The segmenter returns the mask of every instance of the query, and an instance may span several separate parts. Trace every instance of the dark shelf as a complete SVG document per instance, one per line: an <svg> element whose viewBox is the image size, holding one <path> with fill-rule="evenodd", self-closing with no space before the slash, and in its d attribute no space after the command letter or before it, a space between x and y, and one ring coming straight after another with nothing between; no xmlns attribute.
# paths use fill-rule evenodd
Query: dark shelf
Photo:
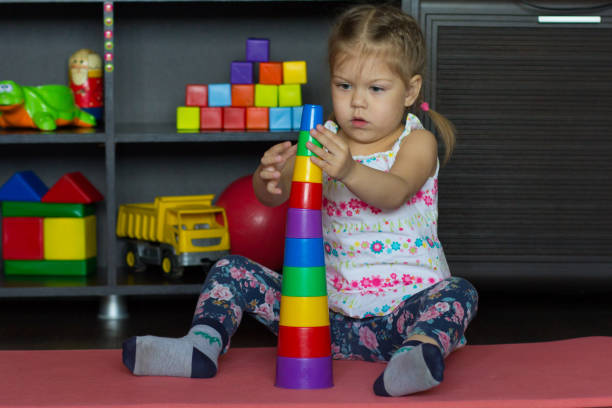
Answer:
<svg viewBox="0 0 612 408"><path fill-rule="evenodd" d="M330 3L330 0L115 0L114 3L174 3L178 2L187 3L255 3L253 2L260 3ZM334 0L334 2L340 2L338 3L346 2L355 1L353 0Z"/></svg>
<svg viewBox="0 0 612 408"><path fill-rule="evenodd" d="M28 4L29 3L98 3L102 4L105 0L26 0ZM24 0L0 0L0 4L7 3L24 3Z"/></svg>
<svg viewBox="0 0 612 408"><path fill-rule="evenodd" d="M221 131L217 132L199 131L184 131L178 132L174 124L118 124L116 129L115 140L118 143L156 143L179 142L245 142L274 141L297 140L298 135L298 131Z"/></svg>
<svg viewBox="0 0 612 408"><path fill-rule="evenodd" d="M255 3L253 2L262 3L330 3L330 0L114 0L113 3ZM56 3L103 3L107 0L24 0L0 0L0 4L7 3ZM333 0L336 2L349 2L352 0Z"/></svg>
<svg viewBox="0 0 612 408"><path fill-rule="evenodd" d="M125 269L118 269L117 285L108 285L105 269L99 268L96 274L88 276L5 276L0 273L0 298L71 296L102 296L114 294L121 295L157 295L162 294L175 295L198 294L206 275L206 268L186 268L183 278L173 280L166 278L158 267L150 267L146 271L138 272L129 272Z"/></svg>
<svg viewBox="0 0 612 408"><path fill-rule="evenodd" d="M149 266L145 271L131 272L122 267L118 268L117 286L113 288L113 294L126 295L140 295L171 294L181 295L186 294L199 294L202 285L205 279L208 269L204 267L190 267L185 269L183 276L179 279L170 279L165 276L159 267Z"/></svg>
<svg viewBox="0 0 612 408"><path fill-rule="evenodd" d="M0 297L55 296L81 296L104 295L109 293L107 283L106 270L98 268L97 273L89 276L6 276L0 273Z"/></svg>
<svg viewBox="0 0 612 408"><path fill-rule="evenodd" d="M94 128L95 129L85 128L60 128L55 131L41 131L33 129L0 129L0 144L30 144L75 143L105 143L105 137L104 129Z"/></svg>

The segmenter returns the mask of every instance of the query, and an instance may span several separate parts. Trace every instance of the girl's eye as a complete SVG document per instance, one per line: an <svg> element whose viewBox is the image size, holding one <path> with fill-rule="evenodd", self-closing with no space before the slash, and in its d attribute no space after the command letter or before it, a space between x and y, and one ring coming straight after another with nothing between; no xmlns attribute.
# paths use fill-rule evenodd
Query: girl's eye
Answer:
<svg viewBox="0 0 612 408"><path fill-rule="evenodd" d="M351 88L351 85L347 83L337 83L336 86L341 89L343 90L347 90Z"/></svg>
<svg viewBox="0 0 612 408"><path fill-rule="evenodd" d="M376 86L372 86L371 88L375 93L384 91L384 88Z"/></svg>

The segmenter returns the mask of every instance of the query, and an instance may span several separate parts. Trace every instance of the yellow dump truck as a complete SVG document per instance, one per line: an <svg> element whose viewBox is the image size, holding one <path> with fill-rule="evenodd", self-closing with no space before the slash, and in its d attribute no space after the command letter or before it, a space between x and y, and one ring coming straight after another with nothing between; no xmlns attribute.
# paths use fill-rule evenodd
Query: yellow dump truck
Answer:
<svg viewBox="0 0 612 408"><path fill-rule="evenodd" d="M227 218L224 208L212 206L213 195L206 195L157 197L153 203L124 204L119 207L116 230L117 236L128 239L124 254L125 264L131 269L139 269L149 265L159 265L164 273L170 277L182 277L184 267L202 265L219 258L228 253L230 246Z"/></svg>

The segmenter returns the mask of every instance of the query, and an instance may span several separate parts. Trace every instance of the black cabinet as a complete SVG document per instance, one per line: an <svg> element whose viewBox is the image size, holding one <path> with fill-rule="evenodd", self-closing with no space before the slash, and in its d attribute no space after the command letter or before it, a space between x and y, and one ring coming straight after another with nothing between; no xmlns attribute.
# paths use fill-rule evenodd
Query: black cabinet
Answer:
<svg viewBox="0 0 612 408"><path fill-rule="evenodd" d="M458 135L455 155L440 175L440 235L453 272L467 276L501 280L516 277L553 282L562 280L577 288L586 283L599 285L612 277L612 217L610 209L612 198L612 130L612 8L596 8L597 2L511 1L423 1L420 5L420 20L426 32L429 46L428 101L456 124ZM524 280L522 286L527 287L530 281Z"/></svg>

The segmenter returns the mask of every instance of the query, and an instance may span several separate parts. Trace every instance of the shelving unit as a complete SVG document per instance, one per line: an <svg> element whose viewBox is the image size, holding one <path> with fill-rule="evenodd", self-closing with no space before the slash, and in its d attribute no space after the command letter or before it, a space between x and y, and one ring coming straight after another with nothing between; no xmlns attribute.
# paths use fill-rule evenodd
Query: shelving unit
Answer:
<svg viewBox="0 0 612 408"><path fill-rule="evenodd" d="M188 274L179 282L167 281L160 273L128 274L121 266L122 242L115 237L116 210L121 203L152 201L158 195L220 194L230 182L253 171L262 153L272 144L298 137L295 132L176 132L174 120L176 106L183 105L185 84L229 82L230 61L243 59L246 37L270 37L272 60L307 60L309 83L303 87L303 102L322 104L326 113L331 111L326 60L326 40L333 15L352 1L302 0L115 1L91 0L0 0L0 35L3 40L0 76L25 85L67 83L67 57L79 48L90 48L104 56L105 18L112 18L112 70L105 71L105 121L95 130L64 129L46 133L29 130L0 129L0 181L4 181L16 171L32 169L49 185L68 171L81 171L106 197L98 207L98 274L84 279L36 278L5 278L0 273L0 297L108 296L198 293L205 273ZM396 1L421 21L430 52L426 99L458 126L460 140L452 162L440 173L440 233L453 273L470 278L506 279L516 277L574 280L578 275L596 283L610 278L611 214L607 207L612 197L608 178L610 143L610 93L600 91L609 85L609 52L595 52L611 43L612 9L601 10L602 22L597 27L576 25L542 26L537 21L538 11L518 1ZM562 138L555 131L543 138L553 121L538 110L540 90L571 89L570 94L560 94L543 102L553 112L573 106L578 114L562 120ZM528 59L541 58L542 48L548 52L542 59L548 73L529 81L521 69L531 72ZM584 88L561 79L567 61L585 77ZM505 79L513 77L517 84L531 84L532 99L514 104L516 87ZM521 37L531 56L520 62L520 53L503 51ZM527 129L503 114L510 111L531 121ZM576 137L566 131L577 124L589 125L589 132ZM565 193L588 194L572 208ZM572 55L566 55L557 45L571 39ZM593 66L583 64L578 54L587 51ZM506 62L517 63L517 69L504 71ZM573 244L564 237L576 237Z"/></svg>
<svg viewBox="0 0 612 408"><path fill-rule="evenodd" d="M79 48L91 48L104 58L105 52L110 52L112 68L105 69L105 122L95 129L60 128L53 132L19 129L0 129L0 180L6 180L16 171L32 169L49 185L68 171L81 171L106 197L98 206L98 273L87 277L0 277L0 297L49 297L184 294L197 294L204 278L204 271L188 271L180 281L168 281L159 271L151 270L144 273L128 273L121 265L122 241L115 237L116 211L121 203L151 201L159 195L218 194L232 181L253 171L262 153L275 142L297 139L297 132L201 132L177 133L174 120L176 107L184 103L185 84L229 82L230 61L244 59L244 45L247 37L266 37L271 39L271 60L307 60L309 83L302 88L304 102L322 104L329 113L328 75L325 60L326 40L332 17L350 1L307 0L295 1L269 0L150 1L56 0L0 0L0 33L4 41L1 76L23 85L67 84L67 57ZM112 38L105 38L105 30L112 32ZM112 49L105 49L107 40L112 42Z"/></svg>

